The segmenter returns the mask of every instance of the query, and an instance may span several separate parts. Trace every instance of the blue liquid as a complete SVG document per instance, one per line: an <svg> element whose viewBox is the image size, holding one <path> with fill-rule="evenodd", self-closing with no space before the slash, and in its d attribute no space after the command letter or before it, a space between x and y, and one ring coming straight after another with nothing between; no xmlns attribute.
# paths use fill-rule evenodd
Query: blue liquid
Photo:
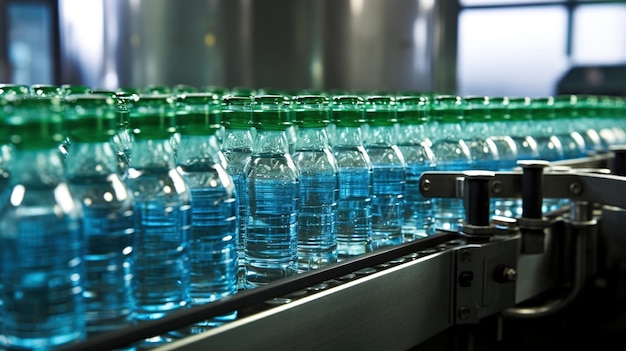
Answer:
<svg viewBox="0 0 626 351"><path fill-rule="evenodd" d="M87 330L89 334L110 331L128 326L132 321L132 314L134 310L134 302L132 297L131 280L133 275L134 225L132 203L119 178L102 175L70 179L72 192L83 204L83 223L87 250L85 255L86 273L84 294L86 306ZM124 198L110 198L118 195Z"/></svg>
<svg viewBox="0 0 626 351"><path fill-rule="evenodd" d="M412 240L434 234L435 230L434 223L434 211L432 199L421 196L420 189L419 180L423 172L435 170L431 167L420 165L414 165L407 163L405 206L404 207L404 225L403 230L405 234L405 240Z"/></svg>
<svg viewBox="0 0 626 351"><path fill-rule="evenodd" d="M585 142L582 136L576 132L571 133L564 133L557 135L561 143L563 154L563 159L571 159L583 157L585 156Z"/></svg>
<svg viewBox="0 0 626 351"><path fill-rule="evenodd" d="M10 208L4 213L0 227L0 251L3 287L2 294L5 308L3 317L3 333L8 348L48 349L85 338L85 325L83 296L84 264L84 242L79 218L60 212L57 200L51 196L53 192L58 196L68 196L63 200L68 204L72 203L69 191L64 185L54 188L28 188L19 208ZM12 192L20 191L17 186Z"/></svg>
<svg viewBox="0 0 626 351"><path fill-rule="evenodd" d="M404 196L406 189L406 170L404 166L399 163L393 148L372 146L367 149L372 161L372 234L371 238L372 244L372 249L376 249L400 244L404 241L402 232L402 228L404 219ZM390 162L385 162L388 160L393 160Z"/></svg>
<svg viewBox="0 0 626 351"><path fill-rule="evenodd" d="M298 235L298 271L306 271L319 268L336 262L338 258L337 247L337 176L333 173L324 173L317 175L300 175L300 191L301 201L298 216L297 231Z"/></svg>
<svg viewBox="0 0 626 351"><path fill-rule="evenodd" d="M518 153L517 160L535 160L539 158L539 154L537 142L533 137L527 136L513 136L512 138L515 143L516 148Z"/></svg>
<svg viewBox="0 0 626 351"><path fill-rule="evenodd" d="M534 138L537 143L537 148L540 159L550 161L564 160L564 155L563 148L559 139L555 136L535 136Z"/></svg>
<svg viewBox="0 0 626 351"><path fill-rule="evenodd" d="M158 319L173 311L186 307L189 303L189 288L190 272L189 268L188 239L190 235L191 211L188 195L175 192L185 188L183 181L175 170L159 169L143 169L139 177L127 179L135 197L136 267L133 281L133 289L136 305L136 319L140 321Z"/></svg>
<svg viewBox="0 0 626 351"><path fill-rule="evenodd" d="M372 178L372 172L367 153L362 146L334 146L333 151L339 168L338 177L338 189L339 193L337 205L338 210L337 227L338 260L364 254L371 250L372 215L371 210Z"/></svg>
<svg viewBox="0 0 626 351"><path fill-rule="evenodd" d="M250 173L247 179L250 203L245 242L246 273L247 286L251 288L297 274L297 243L298 239L296 230L297 218L299 183L294 174L287 174L280 178L280 171L287 168L285 159L268 157L252 158L252 164L256 166ZM261 174L256 172L267 171L269 168L269 172Z"/></svg>
<svg viewBox="0 0 626 351"><path fill-rule="evenodd" d="M248 192L244 174L244 167L250 157L250 149L231 149L229 150L224 150L224 154L227 159L228 168L227 169L232 178L237 196L238 208L237 224L238 226L238 240L237 244L238 256L238 289L245 289L245 253L244 248L249 201Z"/></svg>
<svg viewBox="0 0 626 351"><path fill-rule="evenodd" d="M438 140L431 147L437 159L436 171L453 171L457 172L472 169L470 162L471 158L468 147L463 141L453 140ZM462 198L433 198L434 208L435 226L442 229L456 231L465 219L465 211Z"/></svg>
<svg viewBox="0 0 626 351"><path fill-rule="evenodd" d="M228 189L220 177L228 176L222 168L204 166L194 167L179 166L179 171L189 186L191 191L192 227L189 252L191 265L191 276L189 292L192 305L200 305L216 301L237 292L237 274L238 268L237 245L237 213L238 205L234 195L233 188ZM229 318L222 316L221 321L232 319L236 318L236 312L229 314ZM204 323L210 325L220 325L219 321ZM232 187L229 180L227 186Z"/></svg>

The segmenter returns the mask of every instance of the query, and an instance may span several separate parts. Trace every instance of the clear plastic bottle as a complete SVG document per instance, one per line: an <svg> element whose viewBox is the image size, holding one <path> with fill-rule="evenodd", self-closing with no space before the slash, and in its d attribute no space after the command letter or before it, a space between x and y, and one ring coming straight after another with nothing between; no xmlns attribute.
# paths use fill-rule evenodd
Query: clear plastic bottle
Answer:
<svg viewBox="0 0 626 351"><path fill-rule="evenodd" d="M518 143L514 139L513 127L514 123L509 112L509 98L505 96L503 97L489 97L488 110L485 112L490 114L489 140L490 138L497 147L499 158L499 171L513 171L517 164L519 157ZM515 198L501 198L497 197L492 199L492 215L516 218L522 215L521 199Z"/></svg>
<svg viewBox="0 0 626 351"><path fill-rule="evenodd" d="M365 122L365 114L363 98L352 95L338 95L331 98L331 120L334 126L333 137L331 141L332 149L338 168L339 193L338 202L337 238L338 246L338 261L363 254L371 250L372 215L371 211L372 181L372 165L368 154L363 144L361 127Z"/></svg>
<svg viewBox="0 0 626 351"><path fill-rule="evenodd" d="M397 140L397 115L395 98L389 96L373 95L365 98L366 119L369 130L364 143L372 164L372 230L371 241L373 250L381 248L400 244L404 241L402 233L402 229L404 222L404 195L406 191L406 164L402 153L396 144Z"/></svg>
<svg viewBox="0 0 626 351"><path fill-rule="evenodd" d="M248 216L249 203L248 190L245 181L245 167L250 159L253 141L251 129L252 117L252 97L227 95L222 98L222 124L225 129L225 133L221 149L227 160L227 169L233 180L238 202L238 213L237 217L238 225L238 258L239 262L238 275L238 289L245 289L245 259L244 244L246 233L246 224Z"/></svg>
<svg viewBox="0 0 626 351"><path fill-rule="evenodd" d="M565 159L564 149L556 130L557 124L553 97L537 97L532 99L530 104L531 118L531 125L528 133L533 136L537 143L537 148L540 159L548 161L556 161Z"/></svg>
<svg viewBox="0 0 626 351"><path fill-rule="evenodd" d="M192 226L189 249L191 275L189 291L192 305L201 305L219 300L237 292L237 280L238 262L237 249L238 231L237 214L238 206L233 179L221 164L220 153L216 135L221 126L221 110L220 101L215 94L208 93L189 93L177 97L177 120L181 137L177 155L177 170L182 175L190 189L191 194ZM198 323L192 329L193 334L209 327L218 326L226 321L235 319L238 314L234 312Z"/></svg>
<svg viewBox="0 0 626 351"><path fill-rule="evenodd" d="M435 157L430 147L430 142L426 128L429 116L429 99L425 96L414 95L410 96L396 96L398 123L402 132L398 134L397 144L404 157L406 164L406 185L403 232L405 241L410 241L433 234L435 233L432 199L422 196L420 191L419 180L423 172L435 170Z"/></svg>
<svg viewBox="0 0 626 351"><path fill-rule="evenodd" d="M490 100L488 96L470 96L463 99L464 116L463 123L463 137L470 150L470 154L472 158L471 168L478 170L499 171L500 167L500 158L499 151L493 139L490 138L491 134L489 122L491 121Z"/></svg>
<svg viewBox="0 0 626 351"><path fill-rule="evenodd" d="M135 219L136 253L135 274L133 278L133 292L136 303L136 319L140 321L158 319L172 312L188 306L190 301L189 294L190 271L189 266L189 241L191 226L191 212L190 191L185 181L176 169L174 153L170 141L172 134L175 130L176 122L173 98L169 95L134 95L128 102L130 122L133 133L132 157L130 162L126 184L132 192L135 202ZM163 340L154 339L150 342L163 342Z"/></svg>
<svg viewBox="0 0 626 351"><path fill-rule="evenodd" d="M436 171L464 171L472 168L472 157L469 147L463 139L464 131L462 127L464 118L463 101L461 97L452 95L438 95L433 98L431 117L434 122L432 136L433 143L431 147L436 159ZM435 198L435 226L440 229L456 231L465 218L465 211L462 198Z"/></svg>
<svg viewBox="0 0 626 351"><path fill-rule="evenodd" d="M72 95L67 97L66 126L72 145L72 151L66 159L66 172L70 190L83 207L83 224L86 247L85 261L86 273L84 288L87 328L89 336L126 327L131 325L134 309L131 282L133 276L135 244L133 204L132 196L117 171L117 156L110 142L111 136L115 133L118 116L116 99L110 96L90 94L92 95Z"/></svg>
<svg viewBox="0 0 626 351"><path fill-rule="evenodd" d="M81 224L82 208L70 191L66 180L64 160L57 147L63 138L64 103L58 97L41 97L25 96L15 98L2 107L4 111L3 125L14 144L14 154L8 188L2 194L0 208L0 275L2 279L2 298L4 302L3 333L7 349L51 349L85 338L85 312L83 296L84 273L84 238Z"/></svg>
<svg viewBox="0 0 626 351"><path fill-rule="evenodd" d="M571 96L558 96L554 97L555 125L555 134L560 139L563 150L563 155L564 159L572 159L585 157L587 149L583 135L577 130L576 125L578 121L577 112L575 101L572 101Z"/></svg>
<svg viewBox="0 0 626 351"><path fill-rule="evenodd" d="M338 188L338 169L336 160L329 146L327 133L325 129L329 122L329 98L319 95L299 95L292 98L294 122L298 127L298 132L293 159L300 173L300 200L297 229L298 239L298 271L303 272L323 267L336 262L338 258L337 247L337 210Z"/></svg>
<svg viewBox="0 0 626 351"><path fill-rule="evenodd" d="M299 203L299 174L288 149L288 142L285 130L291 125L291 100L281 95L260 95L254 97L252 120L256 131L251 157L246 166L245 176L249 197L249 214L246 226L245 247L246 271L246 280L248 287L252 288L297 274L297 211Z"/></svg>
<svg viewBox="0 0 626 351"><path fill-rule="evenodd" d="M518 154L518 160L535 160L539 158L538 144L532 134L531 127L532 123L531 116L531 110L530 106L531 100L529 97L509 97L507 110L510 118L509 127L510 135L516 146Z"/></svg>

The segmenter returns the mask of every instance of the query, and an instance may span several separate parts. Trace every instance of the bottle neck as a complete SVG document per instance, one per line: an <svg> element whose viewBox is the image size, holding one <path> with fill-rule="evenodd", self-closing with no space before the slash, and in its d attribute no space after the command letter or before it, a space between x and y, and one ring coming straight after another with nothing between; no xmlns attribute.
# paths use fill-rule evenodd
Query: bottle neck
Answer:
<svg viewBox="0 0 626 351"><path fill-rule="evenodd" d="M58 149L28 149L24 150L16 149L14 155L11 166L11 175L9 179L12 184L26 184L44 186L54 186L65 181L65 166L63 158Z"/></svg>
<svg viewBox="0 0 626 351"><path fill-rule="evenodd" d="M398 126L400 131L397 135L397 141L398 145L417 145L428 141L428 138L426 128L424 124L402 124Z"/></svg>
<svg viewBox="0 0 626 351"><path fill-rule="evenodd" d="M250 129L226 129L224 137L222 141L222 150L238 150L251 152L253 141L252 133Z"/></svg>
<svg viewBox="0 0 626 351"><path fill-rule="evenodd" d="M254 141L252 147L252 154L289 154L288 145L288 140L286 134L284 130L280 131L276 130L258 130Z"/></svg>
<svg viewBox="0 0 626 351"><path fill-rule="evenodd" d="M72 144L72 149L66 160L66 173L69 177L95 175L107 175L117 173L117 157L110 142L80 142Z"/></svg>
<svg viewBox="0 0 626 351"><path fill-rule="evenodd" d="M395 145L397 141L397 136L396 125L392 126L371 126L369 129L366 141L365 142L366 145L391 146Z"/></svg>
<svg viewBox="0 0 626 351"><path fill-rule="evenodd" d="M129 167L137 169L146 168L165 168L170 169L175 168L175 160L174 151L170 139L135 139L132 148L132 154Z"/></svg>
<svg viewBox="0 0 626 351"><path fill-rule="evenodd" d="M363 138L362 131L360 127L347 127L337 126L334 131L334 136L333 145L338 146L363 146Z"/></svg>
<svg viewBox="0 0 626 351"><path fill-rule="evenodd" d="M329 141L328 137L327 132L324 128L300 128L297 135L296 144L296 150L323 150L329 148Z"/></svg>
<svg viewBox="0 0 626 351"><path fill-rule="evenodd" d="M198 135L182 135L177 149L176 158L176 163L179 165L189 165L199 163L209 163L213 164L222 162L219 156L219 143L215 134L202 136Z"/></svg>

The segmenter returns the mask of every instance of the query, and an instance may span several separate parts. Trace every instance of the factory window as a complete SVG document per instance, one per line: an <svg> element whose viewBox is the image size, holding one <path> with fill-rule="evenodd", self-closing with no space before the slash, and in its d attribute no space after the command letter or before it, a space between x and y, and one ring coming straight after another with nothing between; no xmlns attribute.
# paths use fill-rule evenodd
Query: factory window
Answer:
<svg viewBox="0 0 626 351"><path fill-rule="evenodd" d="M626 2L569 1L495 0L460 0L461 10L459 16L457 83L459 93L463 95L517 95L536 96L556 94L559 81L573 66L588 65L624 65L626 61Z"/></svg>
<svg viewBox="0 0 626 351"><path fill-rule="evenodd" d="M5 68L0 76L3 83L9 82L19 84L52 84L54 80L54 54L56 26L54 23L56 15L54 1L21 1L9 0L3 2L4 10L1 14L5 19L0 18L5 24L0 27L0 33L6 45L0 60L4 62Z"/></svg>

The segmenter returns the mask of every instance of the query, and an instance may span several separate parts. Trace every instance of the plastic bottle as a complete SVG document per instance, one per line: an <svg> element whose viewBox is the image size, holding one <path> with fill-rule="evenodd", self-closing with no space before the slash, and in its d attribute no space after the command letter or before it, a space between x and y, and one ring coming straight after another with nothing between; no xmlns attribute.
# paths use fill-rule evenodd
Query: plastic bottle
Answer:
<svg viewBox="0 0 626 351"><path fill-rule="evenodd" d="M191 194L192 226L189 249L191 276L189 291L192 306L213 302L236 293L238 264L237 249L238 232L237 213L238 205L233 180L221 163L219 146L215 134L220 129L221 115L220 101L215 94L208 93L189 93L177 97L177 120L181 137L177 155L177 170L182 175L190 189ZM217 326L228 320L236 319L237 311L198 323L191 330L195 333L208 327Z"/></svg>
<svg viewBox="0 0 626 351"><path fill-rule="evenodd" d="M404 195L406 191L406 164L402 153L396 144L397 138L397 115L395 99L391 96L372 95L365 98L366 117L369 130L364 143L372 164L372 231L371 238L373 250L389 246L397 245L403 242L402 228L404 223Z"/></svg>
<svg viewBox="0 0 626 351"><path fill-rule="evenodd" d="M7 349L50 349L83 339L86 335L83 294L84 274L84 241L81 223L82 208L70 191L66 181L64 160L57 147L63 138L63 114L64 105L58 97L15 97L3 107L4 113L3 125L14 144L14 154L9 185L0 198L0 275L2 279L2 298L4 302L3 333Z"/></svg>
<svg viewBox="0 0 626 351"><path fill-rule="evenodd" d="M577 112L578 112L575 106L575 101L572 101L570 96L554 96L555 127L554 128L556 136L560 139L563 150L563 155L564 159L572 159L585 157L587 149L584 138L580 132L575 128L578 121Z"/></svg>
<svg viewBox="0 0 626 351"><path fill-rule="evenodd" d="M245 168L245 176L249 197L249 214L246 226L245 246L246 276L247 286L252 288L297 274L297 212L299 200L299 178L298 171L289 152L285 129L291 125L290 99L280 95L262 95L254 97L252 120L256 131L251 157Z"/></svg>
<svg viewBox="0 0 626 351"><path fill-rule="evenodd" d="M555 118L554 97L538 97L532 99L530 104L531 118L532 122L528 133L532 135L537 142L537 148L540 159L548 161L556 161L565 159L563 146L555 128L557 124Z"/></svg>
<svg viewBox="0 0 626 351"><path fill-rule="evenodd" d="M81 202L83 209L83 226L86 248L85 260L86 274L84 289L87 329L89 336L126 327L131 324L134 311L131 282L133 276L135 243L133 204L133 198L117 171L117 156L110 142L111 137L116 131L117 117L117 103L112 96L93 95L72 95L67 97L66 126L72 145L72 151L66 159L66 172L71 193Z"/></svg>
<svg viewBox="0 0 626 351"><path fill-rule="evenodd" d="M532 125L530 104L532 100L528 97L509 97L507 110L510 118L509 127L509 133L515 144L518 153L517 160L534 160L539 159L538 143L531 134L531 126Z"/></svg>
<svg viewBox="0 0 626 351"><path fill-rule="evenodd" d="M471 96L463 98L463 112L464 118L462 124L463 132L462 137L470 150L471 160L471 168L478 170L498 171L500 168L500 158L499 151L493 139L490 137L492 133L489 128L491 119L490 100L488 96Z"/></svg>
<svg viewBox="0 0 626 351"><path fill-rule="evenodd" d="M252 98L241 96L227 95L222 98L222 124L225 129L225 135L223 140L221 149L227 160L227 169L233 180L238 201L238 213L237 217L238 227L238 259L239 263L238 274L238 289L245 289L245 257L244 244L246 233L246 224L248 217L249 202L248 191L245 181L245 167L250 159L253 140L251 131L252 115Z"/></svg>
<svg viewBox="0 0 626 351"><path fill-rule="evenodd" d="M129 113L126 101L134 95L124 91L98 90L91 90L90 93L110 96L117 103L117 113L116 130L111 139L111 143L116 155L118 163L118 172L124 180L127 176L128 166L130 161L132 146L132 136L129 123Z"/></svg>
<svg viewBox="0 0 626 351"><path fill-rule="evenodd" d="M338 254L339 261L371 251L372 216L371 211L372 181L372 166L370 158L363 144L361 126L365 121L364 103L362 98L354 95L338 95L331 98L331 120L334 126L334 131L332 141L332 150L338 166L338 183L339 195L337 204L338 210L337 230Z"/></svg>
<svg viewBox="0 0 626 351"><path fill-rule="evenodd" d="M300 204L297 221L298 249L298 270L302 272L323 267L336 262L338 258L337 247L337 210L338 188L338 166L329 145L325 127L330 123L329 98L319 95L300 95L293 98L294 123L299 127L293 158L300 175L299 181L300 187Z"/></svg>
<svg viewBox="0 0 626 351"><path fill-rule="evenodd" d="M403 232L405 241L410 241L433 234L435 233L432 199L423 197L420 191L419 180L423 172L435 170L436 163L435 157L431 149L426 126L429 116L429 102L426 96L412 95L414 96L396 96L398 124L402 132L398 134L397 144L406 162L406 183Z"/></svg>
<svg viewBox="0 0 626 351"><path fill-rule="evenodd" d="M436 158L436 171L461 171L472 169L472 157L469 147L463 139L463 133L462 124L464 120L463 111L463 101L461 97L452 95L439 95L434 97L431 110L431 116L434 123L434 129L431 133L433 143L431 148ZM456 231L465 218L465 211L462 198L435 198L435 226L440 229Z"/></svg>
<svg viewBox="0 0 626 351"><path fill-rule="evenodd" d="M503 97L493 97L489 98L488 109L486 112L490 115L489 128L489 139L493 141L497 149L499 157L499 171L504 171L508 172L513 171L517 164L519 157L518 144L513 137L513 121L509 112L509 98L505 96ZM507 198L493 197L491 209L493 215L508 217L520 217L522 213L521 199L515 198Z"/></svg>
<svg viewBox="0 0 626 351"><path fill-rule="evenodd" d="M189 292L190 271L189 266L189 241L191 226L191 206L189 189L181 175L176 170L175 159L170 139L175 130L176 122L173 98L169 95L134 95L128 102L130 122L133 133L132 157L130 162L126 184L132 192L135 202L134 210L135 214L136 255L135 274L133 278L133 292L136 303L136 320L141 321L161 318L171 312L187 307L190 301ZM164 342L155 339L150 342Z"/></svg>

